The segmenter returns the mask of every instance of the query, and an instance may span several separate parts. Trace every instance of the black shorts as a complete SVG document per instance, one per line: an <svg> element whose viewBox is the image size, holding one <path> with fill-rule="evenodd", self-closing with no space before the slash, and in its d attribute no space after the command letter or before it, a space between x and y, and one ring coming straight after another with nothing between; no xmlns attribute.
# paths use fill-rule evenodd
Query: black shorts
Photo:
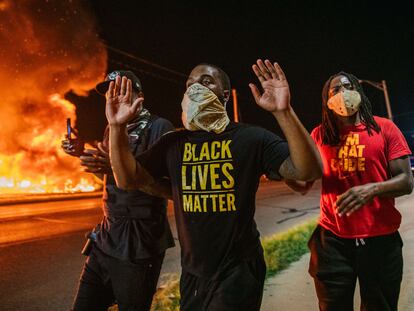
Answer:
<svg viewBox="0 0 414 311"><path fill-rule="evenodd" d="M184 271L182 273L180 283L180 291L181 295L180 308L181 311L218 311L222 310L231 311L259 311L261 305L264 283L266 272L266 267L263 254L259 254L256 258L248 261L244 261L225 272L219 280L207 280L193 275Z"/></svg>
<svg viewBox="0 0 414 311"><path fill-rule="evenodd" d="M131 261L121 260L107 255L94 246L85 263L80 279L78 289L73 306L73 311L106 311L112 304L117 303L119 311L148 311L150 308L160 272L162 263L165 254L163 253L156 257Z"/></svg>

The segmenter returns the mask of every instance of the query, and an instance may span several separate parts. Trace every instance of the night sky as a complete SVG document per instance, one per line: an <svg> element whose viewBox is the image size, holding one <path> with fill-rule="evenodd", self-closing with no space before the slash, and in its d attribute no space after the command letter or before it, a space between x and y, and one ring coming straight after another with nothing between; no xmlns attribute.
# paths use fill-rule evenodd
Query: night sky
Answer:
<svg viewBox="0 0 414 311"><path fill-rule="evenodd" d="M172 121L176 126L180 126L180 104L185 87L185 77L196 64L204 62L215 64L223 68L230 76L233 87L237 90L242 121L262 126L280 134L280 130L272 116L256 107L248 86L249 82L257 82L250 66L259 58L277 61L285 71L290 85L293 107L308 130L317 125L321 118L321 88L329 76L342 70L352 73L359 78L374 81L386 80L388 86L395 122L404 131L414 130L413 121L414 82L412 78L414 67L414 23L412 17L412 10L396 3L385 5L378 1L243 1L172 1L166 2L93 0L89 6L97 20L99 36L109 46L108 69L130 69L136 72L143 82L146 100L145 104L151 111ZM89 98L77 100L78 114L78 128L86 139L99 138L105 125L103 99L91 93ZM386 116L384 93L366 84L365 89L377 115ZM117 50L129 53L136 59L122 54ZM228 111L232 115L231 101L228 105ZM161 65L171 72L152 65Z"/></svg>

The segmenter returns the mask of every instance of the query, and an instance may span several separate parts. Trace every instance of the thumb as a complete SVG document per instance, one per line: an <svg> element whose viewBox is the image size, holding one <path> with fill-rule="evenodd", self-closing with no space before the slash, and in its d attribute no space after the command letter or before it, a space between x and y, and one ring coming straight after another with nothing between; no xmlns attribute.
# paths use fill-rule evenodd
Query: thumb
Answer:
<svg viewBox="0 0 414 311"><path fill-rule="evenodd" d="M252 83L250 83L249 86L251 90L253 96L257 104L259 104L260 98L261 96L259 91L256 85Z"/></svg>
<svg viewBox="0 0 414 311"><path fill-rule="evenodd" d="M134 114L138 111L142 109L143 101L144 103L144 99L143 97L139 97L132 103L131 108Z"/></svg>
<svg viewBox="0 0 414 311"><path fill-rule="evenodd" d="M102 143L103 142L99 142L97 145L97 149L106 157L110 156L109 155L108 151L105 148Z"/></svg>

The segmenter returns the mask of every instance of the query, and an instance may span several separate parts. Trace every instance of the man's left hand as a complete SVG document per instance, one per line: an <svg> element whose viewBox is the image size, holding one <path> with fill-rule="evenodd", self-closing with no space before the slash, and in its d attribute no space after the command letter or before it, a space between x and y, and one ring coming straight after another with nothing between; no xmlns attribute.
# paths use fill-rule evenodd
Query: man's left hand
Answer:
<svg viewBox="0 0 414 311"><path fill-rule="evenodd" d="M108 152L103 148L101 143L98 144L98 149L87 149L83 152L86 154L80 157L81 162L81 166L85 167L84 171L97 174L108 174L112 173Z"/></svg>
<svg viewBox="0 0 414 311"><path fill-rule="evenodd" d="M339 216L343 216L344 215L348 216L366 204L372 201L375 196L376 184L366 184L362 185L353 187L338 197L336 204L337 207L336 210Z"/></svg>
<svg viewBox="0 0 414 311"><path fill-rule="evenodd" d="M263 93L262 95L256 85L251 83L249 85L256 102L260 107L272 113L284 112L290 108L290 95L289 86L284 73L281 68L277 63L272 64L268 59L263 62L260 58L252 67L254 72L259 80L263 89Z"/></svg>

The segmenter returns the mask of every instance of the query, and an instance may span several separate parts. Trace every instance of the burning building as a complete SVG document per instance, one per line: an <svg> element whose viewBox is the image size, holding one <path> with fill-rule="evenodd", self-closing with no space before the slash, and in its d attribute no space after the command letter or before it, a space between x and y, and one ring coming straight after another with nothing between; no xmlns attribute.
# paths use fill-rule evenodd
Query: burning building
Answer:
<svg viewBox="0 0 414 311"><path fill-rule="evenodd" d="M70 91L83 96L102 79L106 70L107 52L97 35L95 20L88 7L81 0L24 0L20 1L0 0L0 188L0 194L11 193L92 191L97 187L96 182L91 174L83 173L78 160L67 155L60 148L61 141L65 136L67 118L76 119L75 106L64 98L64 94Z"/></svg>

